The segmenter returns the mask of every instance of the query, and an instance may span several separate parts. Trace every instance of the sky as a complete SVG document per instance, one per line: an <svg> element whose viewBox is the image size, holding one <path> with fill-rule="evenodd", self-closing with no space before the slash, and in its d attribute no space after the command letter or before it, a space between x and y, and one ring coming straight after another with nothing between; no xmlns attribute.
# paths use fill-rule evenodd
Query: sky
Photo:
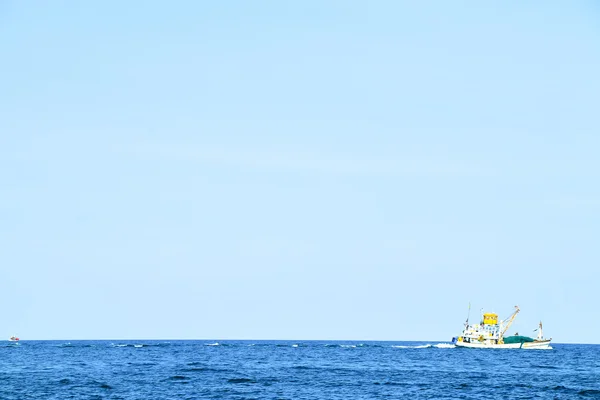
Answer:
<svg viewBox="0 0 600 400"><path fill-rule="evenodd" d="M600 196L600 8L595 1L290 1L27 1L0 1L0 300L0 337L17 334L23 339L188 339L391 340L448 341L460 332L471 302L471 322L476 322L480 308L508 316L517 304L522 309L512 331L530 335L542 319L546 335L561 343L598 343Z"/></svg>

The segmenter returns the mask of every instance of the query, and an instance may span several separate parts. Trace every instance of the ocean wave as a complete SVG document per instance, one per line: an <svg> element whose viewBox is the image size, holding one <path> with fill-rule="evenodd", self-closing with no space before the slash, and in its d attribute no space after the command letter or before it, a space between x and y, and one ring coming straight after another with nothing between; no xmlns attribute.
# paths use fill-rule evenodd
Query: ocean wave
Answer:
<svg viewBox="0 0 600 400"><path fill-rule="evenodd" d="M231 369L219 367L213 367L198 363L193 363L191 364L187 364L191 366L190 367L181 369L182 372L196 373L218 373L229 372L234 371Z"/></svg>
<svg viewBox="0 0 600 400"><path fill-rule="evenodd" d="M557 366L547 365L541 365L533 364L530 366L534 368L545 369L561 369L561 368Z"/></svg>
<svg viewBox="0 0 600 400"><path fill-rule="evenodd" d="M249 378L231 378L226 382L239 384L246 383L256 383L256 380Z"/></svg>
<svg viewBox="0 0 600 400"><path fill-rule="evenodd" d="M456 346L452 344L445 343L441 343L433 346L433 347L443 349L449 349L456 348Z"/></svg>
<svg viewBox="0 0 600 400"><path fill-rule="evenodd" d="M385 381L387 382L374 382L374 385L380 385L397 386L406 386L410 385L409 383L405 383L389 381Z"/></svg>
<svg viewBox="0 0 600 400"><path fill-rule="evenodd" d="M314 367L312 367L304 365L298 365L291 368L299 370L305 370L314 369Z"/></svg>
<svg viewBox="0 0 600 400"><path fill-rule="evenodd" d="M214 371L213 369L205 367L193 367L191 368L187 368L183 369L183 371L188 372L201 372Z"/></svg>
<svg viewBox="0 0 600 400"><path fill-rule="evenodd" d="M111 343L111 347L120 348L128 347L135 348L151 347L156 346L160 346L157 344L151 344L131 343L119 344L117 343Z"/></svg>
<svg viewBox="0 0 600 400"><path fill-rule="evenodd" d="M430 344L427 344L423 345L410 346L398 345L392 345L393 348L412 349L419 349L430 348L434 345Z"/></svg>
<svg viewBox="0 0 600 400"><path fill-rule="evenodd" d="M189 378L185 376L181 375L174 375L167 378L166 377L165 381L174 381L184 383L188 383Z"/></svg>
<svg viewBox="0 0 600 400"><path fill-rule="evenodd" d="M580 391L577 393L581 396L592 396L596 397L596 396L600 395L600 390L594 389L585 389Z"/></svg>

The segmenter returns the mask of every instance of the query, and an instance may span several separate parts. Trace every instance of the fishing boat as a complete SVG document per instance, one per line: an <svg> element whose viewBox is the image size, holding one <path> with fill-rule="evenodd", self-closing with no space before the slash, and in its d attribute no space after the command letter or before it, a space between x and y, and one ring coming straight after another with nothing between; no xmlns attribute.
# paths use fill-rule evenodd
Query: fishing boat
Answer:
<svg viewBox="0 0 600 400"><path fill-rule="evenodd" d="M21 340L16 336L14 335L10 337L9 340L10 341L17 341Z"/></svg>
<svg viewBox="0 0 600 400"><path fill-rule="evenodd" d="M520 311L519 307L515 305L515 311L505 320L498 320L498 315L494 313L482 313L481 323L470 325L468 316L462 334L452 339L452 343L457 347L472 348L489 348L512 349L551 349L550 345L551 339L544 339L541 321L537 330L537 337L533 338L516 334L507 337L506 333L514 321L517 315Z"/></svg>

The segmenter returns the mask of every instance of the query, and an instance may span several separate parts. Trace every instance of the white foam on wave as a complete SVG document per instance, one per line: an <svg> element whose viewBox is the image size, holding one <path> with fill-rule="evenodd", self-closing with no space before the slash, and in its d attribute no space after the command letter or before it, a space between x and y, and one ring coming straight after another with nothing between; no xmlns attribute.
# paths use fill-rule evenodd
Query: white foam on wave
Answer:
<svg viewBox="0 0 600 400"><path fill-rule="evenodd" d="M391 347L395 348L399 348L412 349L416 349L431 348L432 346L431 344L427 344L425 345L410 346L394 345Z"/></svg>
<svg viewBox="0 0 600 400"><path fill-rule="evenodd" d="M213 343L207 343L204 345L209 346L217 346L221 345L217 342Z"/></svg>
<svg viewBox="0 0 600 400"><path fill-rule="evenodd" d="M547 347L534 347L524 348L522 349L531 350L553 350L553 347L549 346Z"/></svg>
<svg viewBox="0 0 600 400"><path fill-rule="evenodd" d="M298 344L293 344L292 347L298 347Z"/></svg>
<svg viewBox="0 0 600 400"><path fill-rule="evenodd" d="M442 349L451 349L457 347L453 344L445 343L441 343L437 344L430 344L411 346L398 345L394 345L391 347L398 348L412 349L416 349L433 348L431 347Z"/></svg>
<svg viewBox="0 0 600 400"><path fill-rule="evenodd" d="M143 347L143 344L135 344L134 347L139 348Z"/></svg>
<svg viewBox="0 0 600 400"><path fill-rule="evenodd" d="M340 347L347 348L355 348L358 346L354 345L342 345L344 344L340 345Z"/></svg>

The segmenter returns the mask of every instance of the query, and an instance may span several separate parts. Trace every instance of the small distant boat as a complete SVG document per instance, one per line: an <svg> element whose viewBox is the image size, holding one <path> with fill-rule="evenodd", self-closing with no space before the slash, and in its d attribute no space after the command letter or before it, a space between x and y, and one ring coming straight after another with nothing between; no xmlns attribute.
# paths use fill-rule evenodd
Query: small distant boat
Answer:
<svg viewBox="0 0 600 400"><path fill-rule="evenodd" d="M10 341L17 341L21 340L16 336L14 335L10 337L9 340Z"/></svg>
<svg viewBox="0 0 600 400"><path fill-rule="evenodd" d="M550 345L551 339L545 339L543 335L542 322L540 322L537 331L538 333L536 338L532 338L515 334L511 336L506 336L505 334L515 319L520 310L518 306L515 306L515 311L505 320L498 321L498 315L494 313L483 313L480 324L469 325L467 317L463 331L460 336L452 338L452 342L456 347L475 348L490 348L513 349L551 349Z"/></svg>

